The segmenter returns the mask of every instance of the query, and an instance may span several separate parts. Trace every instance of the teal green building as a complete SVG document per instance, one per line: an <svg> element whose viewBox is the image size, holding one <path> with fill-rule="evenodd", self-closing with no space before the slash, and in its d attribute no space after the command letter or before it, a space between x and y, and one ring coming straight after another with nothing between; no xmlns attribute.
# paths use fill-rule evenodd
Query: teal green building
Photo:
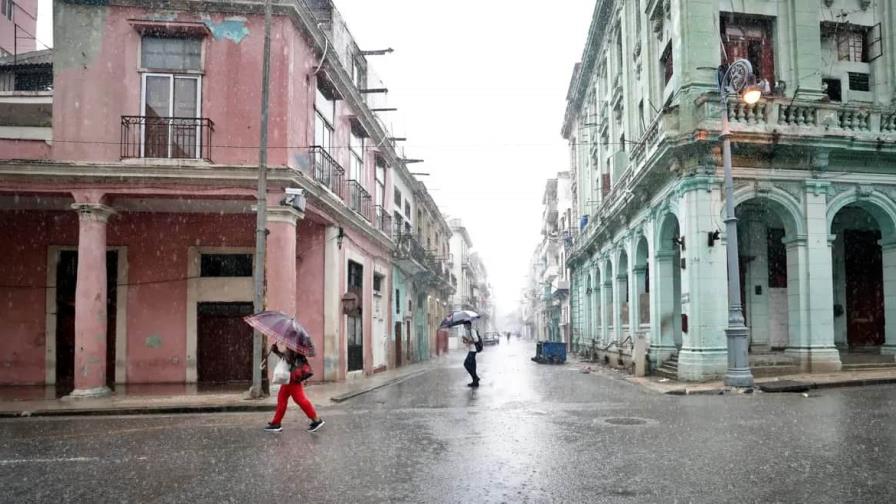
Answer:
<svg viewBox="0 0 896 504"><path fill-rule="evenodd" d="M728 364L725 332L728 316L725 204L720 139L722 113L727 110L732 128L734 195L737 215L742 296L753 362L770 361L795 371L835 371L864 355L891 362L896 351L896 47L896 3L892 0L725 0L597 0L583 55L571 78L562 134L569 141L574 207L581 225L568 249L573 349L631 362L636 340L646 341L652 368L677 359L676 377L683 380L706 380L724 375ZM723 105L718 92L718 67L738 59L749 59L764 97L750 106L733 96Z"/></svg>

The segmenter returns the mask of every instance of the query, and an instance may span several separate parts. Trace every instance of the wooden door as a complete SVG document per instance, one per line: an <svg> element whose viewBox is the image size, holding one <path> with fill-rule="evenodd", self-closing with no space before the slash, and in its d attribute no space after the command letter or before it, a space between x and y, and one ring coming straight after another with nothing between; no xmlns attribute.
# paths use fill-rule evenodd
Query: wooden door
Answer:
<svg viewBox="0 0 896 504"><path fill-rule="evenodd" d="M844 230L846 286L847 339L850 346L878 346L884 344L884 308L882 254L878 242L880 235L879 231L856 230Z"/></svg>
<svg viewBox="0 0 896 504"><path fill-rule="evenodd" d="M395 346L395 361L396 367L400 367L402 364L402 326L401 322L396 322L394 326Z"/></svg>
<svg viewBox="0 0 896 504"><path fill-rule="evenodd" d="M56 311L57 315L56 334L56 389L57 395L66 395L73 389L74 373L75 325L75 299L77 268L77 251L61 251L58 257L56 277Z"/></svg>
<svg viewBox="0 0 896 504"><path fill-rule="evenodd" d="M243 321L243 317L252 313L253 309L252 303L199 303L197 309L197 364L198 382L203 383L251 382L253 367L253 332L250 326Z"/></svg>

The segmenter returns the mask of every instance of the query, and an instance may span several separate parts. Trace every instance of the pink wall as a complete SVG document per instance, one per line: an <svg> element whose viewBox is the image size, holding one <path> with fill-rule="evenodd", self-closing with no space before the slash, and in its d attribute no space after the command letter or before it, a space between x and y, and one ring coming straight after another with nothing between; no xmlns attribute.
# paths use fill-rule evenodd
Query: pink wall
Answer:
<svg viewBox="0 0 896 504"><path fill-rule="evenodd" d="M130 383L182 383L185 379L187 271L187 250L192 245L219 247L253 247L254 216L250 215L226 215L122 213L112 218L108 228L108 246L128 246L127 351L127 378ZM0 317L0 383L14 384L43 383L45 370L45 327L47 246L52 245L77 246L78 222L75 212L16 212L0 211L0 256L4 257L5 268L0 268L0 301L4 309Z"/></svg>
<svg viewBox="0 0 896 504"><path fill-rule="evenodd" d="M185 378L187 272L188 250L189 246L234 247L254 247L254 219L252 215L214 215L154 214L123 214L115 219L110 229L110 244L128 244L128 252L128 334L127 373L129 383L182 383Z"/></svg>
<svg viewBox="0 0 896 504"><path fill-rule="evenodd" d="M68 245L73 246L77 244L78 220L75 212L28 212L0 211L0 255L3 259L3 266L0 270L0 353L0 384L28 384L43 383L45 378L45 351L47 276L47 245Z"/></svg>
<svg viewBox="0 0 896 504"><path fill-rule="evenodd" d="M54 105L54 138L69 142L55 144L53 156L56 160L111 161L120 159L121 115L141 115L140 35L128 19L149 19L159 14L141 9L113 7L92 7L84 10L100 18L105 31L94 37L79 37L74 43L60 46L56 51L56 75ZM220 25L225 16L214 15L208 22L212 31L204 40L204 75L202 81L202 116L214 121L212 160L216 163L244 165L257 163L260 119L261 58L263 41L263 17L254 16L244 23L242 32L233 29L234 25ZM309 48L288 19L274 18L272 40L269 145L274 147L269 154L269 164L285 165L289 152L282 147L305 144L310 126L310 104L306 73L311 67ZM182 22L202 22L199 16L179 12L176 20ZM68 18L72 24L79 21L72 12Z"/></svg>
<svg viewBox="0 0 896 504"><path fill-rule="evenodd" d="M324 273L325 227L313 222L299 221L296 252L297 273L296 318L309 332L315 345L317 355L309 360L315 374L311 381L323 380L324 372L323 358L326 351L324 344Z"/></svg>
<svg viewBox="0 0 896 504"><path fill-rule="evenodd" d="M50 158L51 146L47 142L40 140L16 140L0 139L0 152L3 159L19 159L46 160Z"/></svg>
<svg viewBox="0 0 896 504"><path fill-rule="evenodd" d="M4 15L0 15L0 48L11 54L16 50L18 54L29 51L33 51L36 47L35 41L31 36L36 36L36 20L38 11L37 6L38 0L15 0L16 9L14 9L13 16L14 23ZM20 31L18 32L19 38L16 45L14 42L15 31L14 24L19 26Z"/></svg>

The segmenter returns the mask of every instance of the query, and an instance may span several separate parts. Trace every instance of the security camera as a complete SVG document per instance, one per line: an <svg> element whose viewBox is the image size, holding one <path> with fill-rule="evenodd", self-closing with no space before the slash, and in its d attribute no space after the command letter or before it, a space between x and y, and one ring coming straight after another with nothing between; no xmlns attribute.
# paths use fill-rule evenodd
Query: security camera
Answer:
<svg viewBox="0 0 896 504"><path fill-rule="evenodd" d="M306 205L306 200L303 189L297 188L285 188L286 195L284 197L281 201L281 205L286 206L290 206L299 211L304 213Z"/></svg>

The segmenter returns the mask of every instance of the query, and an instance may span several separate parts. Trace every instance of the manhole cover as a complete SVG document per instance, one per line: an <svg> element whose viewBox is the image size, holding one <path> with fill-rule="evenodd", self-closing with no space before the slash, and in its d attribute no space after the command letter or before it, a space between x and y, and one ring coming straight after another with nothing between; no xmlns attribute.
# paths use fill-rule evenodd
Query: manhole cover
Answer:
<svg viewBox="0 0 896 504"><path fill-rule="evenodd" d="M617 425L624 425L628 426L633 425L640 425L648 423L646 420L638 418L622 417L618 418L608 418L603 421L608 424Z"/></svg>

